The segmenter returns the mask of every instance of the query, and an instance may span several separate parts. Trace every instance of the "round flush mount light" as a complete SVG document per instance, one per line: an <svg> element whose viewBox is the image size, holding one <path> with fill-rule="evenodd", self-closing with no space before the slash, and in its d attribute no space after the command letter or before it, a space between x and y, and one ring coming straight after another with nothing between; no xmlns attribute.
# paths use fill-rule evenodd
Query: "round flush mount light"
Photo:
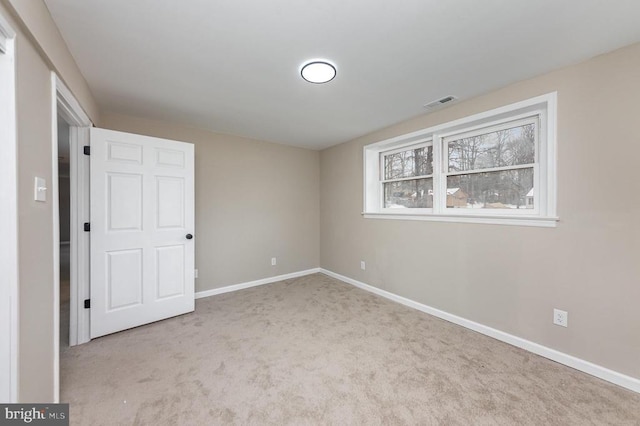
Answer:
<svg viewBox="0 0 640 426"><path fill-rule="evenodd" d="M336 69L334 65L325 60L311 60L302 65L300 72L303 79L311 83L318 84L326 83L334 79L336 75Z"/></svg>

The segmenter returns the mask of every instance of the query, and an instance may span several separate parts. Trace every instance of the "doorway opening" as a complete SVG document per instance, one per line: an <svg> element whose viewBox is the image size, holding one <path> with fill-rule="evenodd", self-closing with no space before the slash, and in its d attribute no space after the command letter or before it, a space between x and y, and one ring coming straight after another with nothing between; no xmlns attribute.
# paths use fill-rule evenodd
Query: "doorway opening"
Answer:
<svg viewBox="0 0 640 426"><path fill-rule="evenodd" d="M54 215L53 237L54 269L53 273L54 291L54 322L53 326L54 338L54 402L58 402L60 386L60 351L72 346L89 341L89 312L84 307L84 300L89 298L90 285L89 264L89 232L84 232L83 223L89 222L89 158L84 153L84 146L89 146L89 134L92 123L70 91L53 72L51 76L52 88L52 198Z"/></svg>
<svg viewBox="0 0 640 426"><path fill-rule="evenodd" d="M59 278L60 282L60 296L59 300L60 318L60 350L63 351L69 348L70 344L70 271L71 267L70 256L70 228L71 224L70 211L70 193L71 189L70 180L70 126L58 113L57 119L58 157L58 189L60 256Z"/></svg>

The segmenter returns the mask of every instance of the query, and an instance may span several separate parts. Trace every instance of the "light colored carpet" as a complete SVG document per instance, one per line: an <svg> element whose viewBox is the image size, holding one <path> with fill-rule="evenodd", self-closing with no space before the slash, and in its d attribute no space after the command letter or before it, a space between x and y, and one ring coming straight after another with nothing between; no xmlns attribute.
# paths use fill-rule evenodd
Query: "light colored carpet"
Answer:
<svg viewBox="0 0 640 426"><path fill-rule="evenodd" d="M61 360L61 401L70 403L72 425L119 424L172 425L247 424L263 425L350 424L541 425L640 424L640 395L479 334L368 293L320 274L198 300L194 313L97 339L87 344L64 351Z"/></svg>

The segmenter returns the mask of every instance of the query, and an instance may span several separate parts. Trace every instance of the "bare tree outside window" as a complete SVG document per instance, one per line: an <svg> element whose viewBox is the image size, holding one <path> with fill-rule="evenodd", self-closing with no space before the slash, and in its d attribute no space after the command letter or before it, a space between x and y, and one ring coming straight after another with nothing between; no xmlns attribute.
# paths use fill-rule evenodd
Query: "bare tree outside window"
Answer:
<svg viewBox="0 0 640 426"><path fill-rule="evenodd" d="M536 123L527 123L507 127L503 126L495 130L456 139L447 140L448 161L447 182L448 194L454 188L467 196L467 203L447 203L447 208L471 208L516 209L533 207L532 190L534 183L534 172L536 137Z"/></svg>
<svg viewBox="0 0 640 426"><path fill-rule="evenodd" d="M384 155L384 208L433 208L433 147L428 145Z"/></svg>

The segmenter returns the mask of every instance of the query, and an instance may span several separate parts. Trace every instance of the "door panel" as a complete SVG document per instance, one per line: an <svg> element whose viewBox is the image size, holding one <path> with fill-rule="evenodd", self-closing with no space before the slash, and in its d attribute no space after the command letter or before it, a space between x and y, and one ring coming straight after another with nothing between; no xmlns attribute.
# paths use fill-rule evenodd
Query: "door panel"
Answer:
<svg viewBox="0 0 640 426"><path fill-rule="evenodd" d="M107 194L108 213L107 217L108 221L108 231L112 232L117 231L129 231L134 230L141 231L142 227L143 175L137 174L107 173Z"/></svg>
<svg viewBox="0 0 640 426"><path fill-rule="evenodd" d="M185 197L184 190L184 179L180 178L165 176L156 176L157 198L157 228L184 228L184 201Z"/></svg>
<svg viewBox="0 0 640 426"><path fill-rule="evenodd" d="M160 247L156 248L156 263L158 268L156 276L157 286L157 298L163 298L184 295L184 245L177 245L175 246Z"/></svg>
<svg viewBox="0 0 640 426"><path fill-rule="evenodd" d="M142 249L134 249L132 250L123 250L113 251L106 253L107 259L106 283L108 298L107 311L112 311L118 309L142 304L143 277L142 258Z"/></svg>
<svg viewBox="0 0 640 426"><path fill-rule="evenodd" d="M193 311L194 307L194 240L185 236L194 233L194 150L191 144L101 129L91 129L91 337L93 338Z"/></svg>

